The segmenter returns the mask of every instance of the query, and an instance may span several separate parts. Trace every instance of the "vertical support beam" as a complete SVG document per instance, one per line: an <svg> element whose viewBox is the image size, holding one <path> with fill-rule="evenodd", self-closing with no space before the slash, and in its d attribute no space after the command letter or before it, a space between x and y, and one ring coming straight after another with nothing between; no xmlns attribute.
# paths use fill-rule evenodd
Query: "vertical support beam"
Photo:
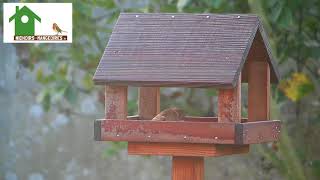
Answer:
<svg viewBox="0 0 320 180"><path fill-rule="evenodd" d="M248 121L270 120L270 70L269 65L266 60L260 61L252 59L247 63L249 63L248 74Z"/></svg>
<svg viewBox="0 0 320 180"><path fill-rule="evenodd" d="M239 78L235 87L231 89L221 89L219 90L218 103L218 122L231 122L240 123L241 121L241 75L239 75Z"/></svg>
<svg viewBox="0 0 320 180"><path fill-rule="evenodd" d="M139 99L138 108L139 118L142 119L150 119L150 120L157 115L160 111L160 88L158 87L140 87L139 90Z"/></svg>
<svg viewBox="0 0 320 180"><path fill-rule="evenodd" d="M202 157L184 157L174 156L172 159L172 180L203 180L204 178L204 158Z"/></svg>
<svg viewBox="0 0 320 180"><path fill-rule="evenodd" d="M105 89L105 118L108 119L126 119L127 115L127 86L106 86Z"/></svg>

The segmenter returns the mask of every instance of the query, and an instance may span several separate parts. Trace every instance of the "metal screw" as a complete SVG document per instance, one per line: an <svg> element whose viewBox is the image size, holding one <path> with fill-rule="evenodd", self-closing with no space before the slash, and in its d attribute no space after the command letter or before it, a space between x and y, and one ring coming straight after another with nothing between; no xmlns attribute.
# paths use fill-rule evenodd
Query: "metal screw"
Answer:
<svg viewBox="0 0 320 180"><path fill-rule="evenodd" d="M240 17L238 14L237 18L239 19Z"/></svg>
<svg viewBox="0 0 320 180"><path fill-rule="evenodd" d="M229 59L229 57L226 57L226 59Z"/></svg>
<svg viewBox="0 0 320 180"><path fill-rule="evenodd" d="M176 17L172 15L171 17L173 18Z"/></svg>
<svg viewBox="0 0 320 180"><path fill-rule="evenodd" d="M119 137L121 135L117 134L116 136Z"/></svg>
<svg viewBox="0 0 320 180"><path fill-rule="evenodd" d="M282 132L280 131L279 129L278 133Z"/></svg>
<svg viewBox="0 0 320 180"><path fill-rule="evenodd" d="M138 15L134 16L137 18L140 16Z"/></svg>
<svg viewBox="0 0 320 180"><path fill-rule="evenodd" d="M210 18L210 16L206 16L206 18Z"/></svg>
<svg viewBox="0 0 320 180"><path fill-rule="evenodd" d="M184 136L184 140L185 139L188 137Z"/></svg>
<svg viewBox="0 0 320 180"><path fill-rule="evenodd" d="M150 138L152 136L148 135L147 137Z"/></svg>
<svg viewBox="0 0 320 180"><path fill-rule="evenodd" d="M217 140L218 138L219 137L215 137L213 138Z"/></svg>

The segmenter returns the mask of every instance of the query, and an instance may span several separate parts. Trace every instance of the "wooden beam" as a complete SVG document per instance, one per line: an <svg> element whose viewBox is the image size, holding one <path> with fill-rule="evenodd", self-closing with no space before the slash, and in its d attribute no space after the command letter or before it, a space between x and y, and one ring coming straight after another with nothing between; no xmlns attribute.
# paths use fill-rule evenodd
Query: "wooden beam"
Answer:
<svg viewBox="0 0 320 180"><path fill-rule="evenodd" d="M139 102L138 106L139 110L139 117L142 119L150 119L150 120L157 115L160 111L160 88L158 87L140 87L139 90Z"/></svg>
<svg viewBox="0 0 320 180"><path fill-rule="evenodd" d="M204 178L204 158L200 157L186 157L174 156L172 159L172 180L203 180Z"/></svg>
<svg viewBox="0 0 320 180"><path fill-rule="evenodd" d="M271 119L270 118L270 70L268 62L266 60L262 60L250 59L248 66L249 67L248 72L248 121L258 121Z"/></svg>
<svg viewBox="0 0 320 180"><path fill-rule="evenodd" d="M234 135L235 137L235 124L231 123L203 122L172 121L160 121L138 120L101 120L101 140L104 141L108 140L111 141L118 141L141 142L164 142L199 143L234 144L235 142Z"/></svg>
<svg viewBox="0 0 320 180"><path fill-rule="evenodd" d="M187 143L219 144L254 144L266 142L277 141L280 129L280 121L276 120L270 121L264 121L241 123L205 122L183 121L164 121L134 120L106 119L108 120L96 120L95 125L95 136L97 140L104 141L117 141L140 142L154 142Z"/></svg>
<svg viewBox="0 0 320 180"><path fill-rule="evenodd" d="M105 118L108 119L126 119L127 117L127 86L106 86L105 93Z"/></svg>
<svg viewBox="0 0 320 180"><path fill-rule="evenodd" d="M222 122L220 123L226 122L241 123L241 74L240 72L238 79L238 80L234 88L230 89L219 89L218 102L218 122ZM249 145L240 145L238 146L232 147L228 147L225 149L230 148L242 148L246 151L249 152ZM236 140L238 138L237 135L234 136ZM231 150L233 149L229 150L227 151L233 151Z"/></svg>
<svg viewBox="0 0 320 180"><path fill-rule="evenodd" d="M186 143L153 143L133 142L128 142L128 154L133 155L148 155L171 156L178 156L201 157L216 157L228 155L241 154L249 152L246 146L232 145L205 144L200 144L194 143L190 144Z"/></svg>
<svg viewBox="0 0 320 180"><path fill-rule="evenodd" d="M241 78L239 78L235 87L231 89L219 89L218 104L218 122L227 122L240 123L241 121Z"/></svg>

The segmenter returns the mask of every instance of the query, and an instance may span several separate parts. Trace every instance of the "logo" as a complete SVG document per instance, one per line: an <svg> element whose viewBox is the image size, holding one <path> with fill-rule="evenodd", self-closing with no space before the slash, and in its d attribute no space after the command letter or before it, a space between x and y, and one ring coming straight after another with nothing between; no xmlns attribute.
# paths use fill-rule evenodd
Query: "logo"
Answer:
<svg viewBox="0 0 320 180"><path fill-rule="evenodd" d="M72 3L3 3L3 28L4 26L3 35L4 43L72 43Z"/></svg>

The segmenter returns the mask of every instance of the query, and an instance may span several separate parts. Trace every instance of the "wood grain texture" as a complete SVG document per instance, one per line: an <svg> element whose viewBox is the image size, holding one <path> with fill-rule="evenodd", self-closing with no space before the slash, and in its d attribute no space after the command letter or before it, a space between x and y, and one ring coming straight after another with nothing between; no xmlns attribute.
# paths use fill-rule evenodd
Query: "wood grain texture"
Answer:
<svg viewBox="0 0 320 180"><path fill-rule="evenodd" d="M128 85L139 86L175 86L198 87L207 87L230 88L235 85L235 80L241 71L256 33L261 31L262 26L257 16L251 15L232 14L228 15L206 14L150 14L122 13L119 17L104 53L94 76L94 82L98 84ZM277 74L272 71L273 82L277 82ZM269 57L268 61L272 61ZM276 69L273 65L272 69Z"/></svg>
<svg viewBox="0 0 320 180"><path fill-rule="evenodd" d="M240 123L241 121L241 78L238 78L237 84L234 88L230 89L219 89L218 102L218 122L229 122Z"/></svg>
<svg viewBox="0 0 320 180"><path fill-rule="evenodd" d="M225 145L203 144L198 144L176 143L146 143L132 142L128 142L128 154L133 155L148 155L171 156L188 156L199 157L197 156L206 157L213 157L229 155L236 154L241 154L249 152L247 146L229 145Z"/></svg>
<svg viewBox="0 0 320 180"><path fill-rule="evenodd" d="M276 141L278 138L281 126L280 121L276 120L270 121L264 121L240 123L207 122L181 121L173 122L175 121L161 121L161 122L146 120L130 120L109 119L105 120L95 120L95 139L99 141L117 141L140 142L160 142L183 143L194 143L217 144L253 144Z"/></svg>
<svg viewBox="0 0 320 180"><path fill-rule="evenodd" d="M172 159L172 180L203 180L204 178L204 158L202 157L188 157L174 156Z"/></svg>
<svg viewBox="0 0 320 180"><path fill-rule="evenodd" d="M264 120L266 121L258 121L254 122L240 123L236 124L236 128L235 133L236 131L235 139L235 143L238 144L256 144L269 142L278 141L280 137L281 127L281 122L278 120L268 121Z"/></svg>
<svg viewBox="0 0 320 180"><path fill-rule="evenodd" d="M270 73L270 82L278 82L278 81L280 77L279 73L275 67L274 69L275 63L276 62L268 60L270 59L270 57L271 53L266 44L267 42L264 41L261 34L264 31L258 31L255 36L247 57L247 61L246 61L242 70L242 82L248 82L249 73L250 69L249 66L253 60L256 61L262 61L268 64L269 65ZM258 76L255 73L254 76ZM252 73L250 73L251 75L252 77Z"/></svg>
<svg viewBox="0 0 320 180"><path fill-rule="evenodd" d="M270 71L269 64L265 61L267 57L267 52L262 52L259 54L249 54L248 59L248 67L247 71L248 75L248 121L255 121L269 119L270 117Z"/></svg>
<svg viewBox="0 0 320 180"><path fill-rule="evenodd" d="M139 90L139 100L138 109L139 117L143 119L151 119L157 115L160 111L160 88L158 87L140 87Z"/></svg>
<svg viewBox="0 0 320 180"><path fill-rule="evenodd" d="M127 86L106 86L105 89L105 118L108 119L126 119L127 117Z"/></svg>
<svg viewBox="0 0 320 180"><path fill-rule="evenodd" d="M235 124L233 123L202 122L173 121L160 121L138 120L113 120L101 120L101 140L104 141L108 140L111 141L118 141L141 142L171 142L194 143L229 144L234 144L235 142L234 135L235 137Z"/></svg>
<svg viewBox="0 0 320 180"><path fill-rule="evenodd" d="M219 123L230 122L237 123L241 123L241 72L238 78L237 76L237 82L235 87L231 89L219 89L218 100L218 121ZM249 145L237 145L239 146L235 146L226 148L226 151L233 151L233 149L245 149L248 153L249 151ZM235 134L234 138L237 140L240 138L238 136L242 137L241 135Z"/></svg>

